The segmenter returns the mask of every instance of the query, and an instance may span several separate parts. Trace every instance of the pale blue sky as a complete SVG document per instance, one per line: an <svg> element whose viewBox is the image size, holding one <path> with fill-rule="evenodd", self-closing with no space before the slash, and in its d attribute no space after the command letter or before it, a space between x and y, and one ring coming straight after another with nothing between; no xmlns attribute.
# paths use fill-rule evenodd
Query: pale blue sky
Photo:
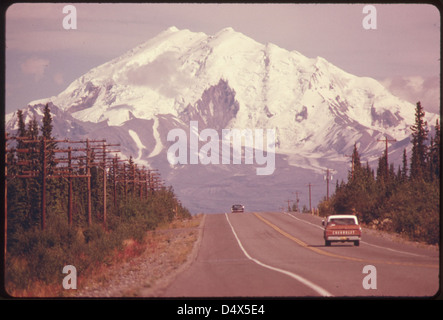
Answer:
<svg viewBox="0 0 443 320"><path fill-rule="evenodd" d="M63 3L48 4L15 4L6 11L6 113L26 106L28 102L58 94L77 78L92 68L120 55L151 38L171 26L192 31L213 34L225 27L231 27L262 43L270 42L288 50L295 50L309 57L321 56L346 71L358 75L376 78L407 99L420 99L427 108L436 112L439 107L440 43L440 14L436 7L423 4L374 5L377 10L377 30L365 30L362 25L365 15L362 11L365 4L315 4L113 4L75 4L77 11L77 30L63 30Z"/></svg>

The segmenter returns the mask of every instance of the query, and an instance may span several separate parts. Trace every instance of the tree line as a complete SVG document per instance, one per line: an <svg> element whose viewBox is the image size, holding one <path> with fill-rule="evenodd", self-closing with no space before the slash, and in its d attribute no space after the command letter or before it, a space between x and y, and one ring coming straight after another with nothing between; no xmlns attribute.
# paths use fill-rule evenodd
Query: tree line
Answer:
<svg viewBox="0 0 443 320"><path fill-rule="evenodd" d="M432 244L439 244L440 240L439 230L440 224L440 161L441 149L439 120L436 121L434 137L430 135L423 108L418 101L415 111L415 123L410 127L411 133L411 155L409 159L404 148L402 163L396 169L393 163L389 164L386 151L378 160L378 165L375 171L369 165L361 162L360 155L355 144L352 155L352 168L348 173L347 181L337 182L335 193L327 200L322 201L319 205L319 211L322 216L340 213L354 213L358 215L360 221L375 228L403 234L413 240L423 241Z"/></svg>
<svg viewBox="0 0 443 320"><path fill-rule="evenodd" d="M30 279L49 282L59 278L63 265L76 264L77 270L84 270L91 264L102 260L116 248L120 247L124 239L134 239L142 241L146 231L155 229L159 224L169 222L177 218L182 219L190 218L191 214L178 200L172 187L166 187L157 171L138 166L132 159L120 159L115 151L114 157L105 140L70 141L65 139L58 140L52 136L53 124L49 106L45 105L41 126L35 118L25 124L23 111L17 110L17 130L14 134L6 135L5 164L5 256L6 280L14 288L23 288L27 286Z"/></svg>

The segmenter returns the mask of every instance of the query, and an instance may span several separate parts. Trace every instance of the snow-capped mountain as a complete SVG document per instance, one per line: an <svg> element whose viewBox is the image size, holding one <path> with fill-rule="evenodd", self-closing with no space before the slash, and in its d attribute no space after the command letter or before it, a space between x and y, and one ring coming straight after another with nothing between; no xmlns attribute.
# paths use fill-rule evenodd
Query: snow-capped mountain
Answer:
<svg viewBox="0 0 443 320"><path fill-rule="evenodd" d="M390 160L394 161L409 144L410 127L414 122L415 106L394 96L374 79L354 76L336 67L321 57L309 58L295 51L288 51L270 43L262 44L228 27L213 36L171 27L152 39L117 58L93 69L73 82L57 96L31 102L24 114L36 113L37 118L43 105L50 102L56 135L71 138L104 138L113 143L121 143L123 154L131 154L139 162L159 169L167 182L172 185L184 204L194 212L228 210L231 204L238 202L257 210L276 210L297 190L307 190L307 183L324 184L323 173L326 168L336 169L336 178L345 179L349 165L347 157L356 142L363 161L375 161L382 153L385 145L379 141L385 137L397 140L390 147ZM275 149L275 170L271 176L261 177L255 175L255 165L214 164L210 165L171 165L167 159L168 148L174 143L166 138L170 131L178 128L190 135L190 121L197 121L200 131L207 128L220 132L224 129L274 129L276 134ZM15 114L6 116L8 130L15 127ZM319 201L326 193L323 187L312 196ZM438 115L427 114L428 124L433 125Z"/></svg>

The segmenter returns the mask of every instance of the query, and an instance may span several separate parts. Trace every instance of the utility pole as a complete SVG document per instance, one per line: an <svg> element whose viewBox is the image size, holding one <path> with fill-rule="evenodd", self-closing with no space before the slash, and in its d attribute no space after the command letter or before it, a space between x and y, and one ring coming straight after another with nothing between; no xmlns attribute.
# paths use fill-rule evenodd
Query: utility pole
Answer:
<svg viewBox="0 0 443 320"><path fill-rule="evenodd" d="M309 211L312 213L311 197L311 187L316 185L312 185L310 182L307 186L309 187Z"/></svg>
<svg viewBox="0 0 443 320"><path fill-rule="evenodd" d="M126 202L126 177L125 175L126 173L124 169L125 168L125 164L124 162L128 160L120 159L118 157L116 153L114 157L112 160L112 164L113 188L113 193L114 207L117 208L117 183L123 183L124 187L124 192L125 200ZM121 169L118 164L119 162L123 162L122 167Z"/></svg>
<svg viewBox="0 0 443 320"><path fill-rule="evenodd" d="M86 144L86 174L88 178L87 179L87 188L88 196L87 205L88 225L89 226L91 226L92 222L91 215L91 206L92 202L91 195L91 182L90 159L91 156L90 151L89 140L87 137Z"/></svg>
<svg viewBox="0 0 443 320"><path fill-rule="evenodd" d="M10 137L5 131L5 157L4 186L5 190L4 197L4 251L6 256L7 246L7 233L8 207L7 200L8 182L14 179L37 179L41 187L40 210L40 222L42 231L46 229L47 193L48 179L65 179L68 184L68 194L67 217L69 226L73 224L74 198L74 191L73 178L87 178L87 224L92 225L91 168L96 166L101 167L103 175L103 223L106 228L107 206L107 179L113 180L114 207L117 205L117 182L124 182L125 201L128 190L128 183L132 184L131 190L133 195L137 195L142 201L144 197L148 198L148 190L153 193L166 187L157 170L138 168L136 164L129 165L125 163L119 168L118 162L124 162L128 160L119 160L117 154L118 150L111 150L107 147L116 146L120 144L107 144L105 140L92 140L88 139L80 141L60 140L32 137ZM63 143L62 147L50 148L53 143ZM72 148L71 144L84 144L77 148ZM16 145L8 145L9 140L15 140ZM111 156L111 152L116 154Z"/></svg>
<svg viewBox="0 0 443 320"><path fill-rule="evenodd" d="M102 177L103 181L102 180L103 186L103 223L106 228L107 206L107 173L108 163L114 159L112 159L107 157L107 154L121 152L118 150L107 150L107 147L111 147L120 146L120 144L106 144L106 140L102 140L97 142L102 142L102 146L97 146L96 148L100 150L102 158L101 162L99 164L101 167L103 175ZM100 153L97 154L100 155Z"/></svg>
<svg viewBox="0 0 443 320"><path fill-rule="evenodd" d="M89 140L89 138L87 138L85 142L86 142L86 166L88 179L87 177L88 199L88 204L87 202L88 208L88 225L90 226L92 223L92 213L91 215L92 208L91 187L91 168L94 164L94 160L92 156L95 152L94 149L100 149L103 147L101 146L94 145L94 143L103 143L107 141L103 139L101 140Z"/></svg>
<svg viewBox="0 0 443 320"><path fill-rule="evenodd" d="M296 194L296 212L300 212L299 207L299 194L302 192L297 191L292 193L295 194Z"/></svg>
<svg viewBox="0 0 443 320"><path fill-rule="evenodd" d="M7 150L8 135L6 131L5 133L5 146L4 153L5 151L5 156L4 161L5 159L4 184L4 234L4 265L6 268L6 263L7 243L7 177L7 169L8 163L7 158L7 154L8 148Z"/></svg>
<svg viewBox="0 0 443 320"><path fill-rule="evenodd" d="M388 142L394 142L398 140L392 139L388 139L387 135L385 135L385 139L383 140L378 139L379 142L385 142L385 152L386 160L385 158L386 166L386 178L388 178L389 169L388 154Z"/></svg>
<svg viewBox="0 0 443 320"><path fill-rule="evenodd" d="M73 192L73 178L89 178L89 175L85 174L80 174L79 172L75 172L73 168L79 169L84 167L79 163L86 157L77 153L82 152L86 152L89 150L86 148L73 148L69 146L64 149L57 149L52 152L57 153L67 153L67 158L59 157L55 158L54 161L56 164L60 164L66 163L66 166L57 167L53 168L53 174L50 178L57 178L57 177L67 179L69 188L68 191L68 222L69 226L72 226L73 212L73 199L74 201ZM68 145L72 144L85 143L85 141L60 141L68 144ZM73 155L74 152L77 155Z"/></svg>
<svg viewBox="0 0 443 320"><path fill-rule="evenodd" d="M44 137L43 136L41 140L42 146L41 154L42 168L41 177L42 181L41 200L41 229L45 231L46 225L46 184L48 176L47 177L48 173L47 171L48 167L47 158L47 144L48 142L52 143L57 142L66 142L66 140L54 140L52 139L48 140ZM50 179L53 176L49 176Z"/></svg>
<svg viewBox="0 0 443 320"><path fill-rule="evenodd" d="M329 199L329 180L332 180L332 174L329 168L327 169L326 170L326 175L324 177L325 181L326 179L327 187L327 202Z"/></svg>
<svg viewBox="0 0 443 320"><path fill-rule="evenodd" d="M72 172L72 149L69 145L68 150L68 168L69 172L68 181L69 186L68 201L68 225L71 226L72 226L72 203L73 195L72 176L71 178Z"/></svg>
<svg viewBox="0 0 443 320"><path fill-rule="evenodd" d="M42 188L41 193L42 191L41 202L41 229L44 230L46 225L46 177L47 171L46 150L46 139L44 136L42 139Z"/></svg>
<svg viewBox="0 0 443 320"><path fill-rule="evenodd" d="M34 159L30 160L19 160L14 163L8 164L8 152L14 152L17 154L27 154L36 152L40 152L37 147L32 147L17 149L19 148L8 148L8 140L16 140L20 141L25 144L27 143L34 144L38 143L41 141L36 139L31 140L26 137L9 137L5 131L5 165L4 188L5 188L4 197L4 256L6 260L7 246L7 239L8 209L7 200L8 180L12 180L16 178L24 178L22 179L32 178L30 179L38 178L38 171L31 168L27 168L27 166L34 164ZM19 172L14 171L13 173L8 173L8 165L15 165L19 168L25 167L25 168L30 170L19 170ZM14 162L14 158L12 158L13 162Z"/></svg>
<svg viewBox="0 0 443 320"><path fill-rule="evenodd" d="M103 223L105 228L106 228L106 224L107 206L107 183L106 164L106 159L107 161L106 154L106 144L107 143L103 142L102 147L103 148L102 153L102 157L103 168L102 166L103 174Z"/></svg>
<svg viewBox="0 0 443 320"><path fill-rule="evenodd" d="M288 204L288 212L292 211L290 209L290 202L292 202L294 201L289 199L287 200L286 200Z"/></svg>

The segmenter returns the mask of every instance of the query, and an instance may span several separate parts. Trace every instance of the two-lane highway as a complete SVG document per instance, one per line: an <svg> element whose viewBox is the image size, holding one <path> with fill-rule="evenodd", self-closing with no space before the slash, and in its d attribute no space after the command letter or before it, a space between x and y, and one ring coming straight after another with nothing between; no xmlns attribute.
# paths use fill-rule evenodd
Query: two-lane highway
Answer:
<svg viewBox="0 0 443 320"><path fill-rule="evenodd" d="M161 294L165 297L286 297L326 296L345 297L349 296L428 297L435 295L439 288L439 254L436 250L423 249L377 237L364 234L360 246L356 247L350 243L334 244L330 247L324 247L323 232L320 218L305 214L289 214L265 212L253 213L210 214L206 216L203 233L197 257L190 267L179 275ZM370 266L370 271L365 270L365 266ZM370 282L370 288L363 285Z"/></svg>

